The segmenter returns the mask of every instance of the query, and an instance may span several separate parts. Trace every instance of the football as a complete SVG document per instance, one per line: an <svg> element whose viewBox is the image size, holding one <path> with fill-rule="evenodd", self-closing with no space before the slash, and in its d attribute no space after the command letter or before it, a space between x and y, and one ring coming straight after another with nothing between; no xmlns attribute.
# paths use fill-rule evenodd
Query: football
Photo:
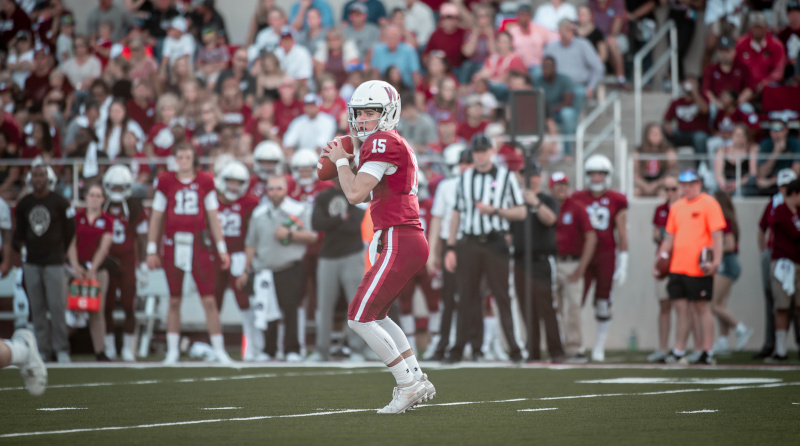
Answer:
<svg viewBox="0 0 800 446"><path fill-rule="evenodd" d="M701 268L705 265L712 263L714 259L713 250L711 247L706 246L701 250L698 261Z"/></svg>
<svg viewBox="0 0 800 446"><path fill-rule="evenodd" d="M330 159L320 156L317 165L317 175L320 180L327 181L334 179L338 176L338 171L334 163ZM354 148L353 141L351 135L345 135L334 138L334 141L339 141L346 152L352 155Z"/></svg>
<svg viewBox="0 0 800 446"><path fill-rule="evenodd" d="M663 252L659 255L656 261L655 270L659 273L655 276L659 280L664 279L669 274L669 270L671 261L671 257L670 253Z"/></svg>

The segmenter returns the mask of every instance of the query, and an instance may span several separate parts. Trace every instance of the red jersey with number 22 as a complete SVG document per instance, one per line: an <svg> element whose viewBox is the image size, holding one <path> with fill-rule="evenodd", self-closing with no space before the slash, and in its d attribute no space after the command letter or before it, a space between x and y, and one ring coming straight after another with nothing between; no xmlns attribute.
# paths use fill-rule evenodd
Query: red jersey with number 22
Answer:
<svg viewBox="0 0 800 446"><path fill-rule="evenodd" d="M608 190L598 197L596 197L588 190L575 191L571 198L584 206L589 216L590 220L598 235L598 243L597 252L610 250L614 251L616 247L616 241L614 235L615 223L615 219L618 213L628 207L627 198L622 194L616 191Z"/></svg>
<svg viewBox="0 0 800 446"><path fill-rule="evenodd" d="M396 166L396 171L391 174L385 174L372 191L372 198L369 211L373 221L373 230L376 231L399 225L411 226L422 230L419 212L419 204L417 196L418 182L418 165L414 151L406 141L395 130L375 132L366 139L362 145L360 151L359 168L369 161L386 162Z"/></svg>
<svg viewBox="0 0 800 446"><path fill-rule="evenodd" d="M245 194L235 202L230 204L220 200L219 204L218 215L221 223L223 236L224 236L228 251L232 253L244 251L245 241L249 220L253 210L259 203L259 199L255 195L249 194Z"/></svg>
<svg viewBox="0 0 800 446"><path fill-rule="evenodd" d="M184 182L178 179L175 172L166 171L159 174L157 181L157 191L164 195L166 202L164 236L171 237L177 232L185 232L197 234L206 229L206 210L207 198L211 193L214 197L208 199L215 205L212 209L217 209L218 205L213 177L210 173L203 171L198 171L194 179L188 182Z"/></svg>

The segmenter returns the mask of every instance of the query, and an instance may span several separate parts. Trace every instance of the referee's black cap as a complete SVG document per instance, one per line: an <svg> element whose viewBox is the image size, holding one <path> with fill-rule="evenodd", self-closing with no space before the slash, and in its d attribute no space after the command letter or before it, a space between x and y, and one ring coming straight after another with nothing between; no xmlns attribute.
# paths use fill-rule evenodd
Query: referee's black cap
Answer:
<svg viewBox="0 0 800 446"><path fill-rule="evenodd" d="M463 150L462 150L459 155L459 164L472 164L473 162L473 158L471 149L467 148Z"/></svg>
<svg viewBox="0 0 800 446"><path fill-rule="evenodd" d="M481 133L476 134L472 137L469 148L473 152L478 151L482 151L487 150L492 148L493 146L491 139L481 132Z"/></svg>

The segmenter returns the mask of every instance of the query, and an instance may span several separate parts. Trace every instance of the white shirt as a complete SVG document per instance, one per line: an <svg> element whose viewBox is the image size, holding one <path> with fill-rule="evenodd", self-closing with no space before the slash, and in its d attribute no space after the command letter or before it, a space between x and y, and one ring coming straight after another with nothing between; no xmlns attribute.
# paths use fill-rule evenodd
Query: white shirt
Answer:
<svg viewBox="0 0 800 446"><path fill-rule="evenodd" d="M89 88L89 85L81 85L85 80L92 79L100 76L102 70L100 61L94 55L90 55L87 60L83 65L79 65L74 57L64 62L60 66L61 70L69 80L76 90L85 90Z"/></svg>
<svg viewBox="0 0 800 446"><path fill-rule="evenodd" d="M429 6L418 0L416 0L410 9L405 9L405 25L407 29L415 33L419 46L424 46L428 41L431 35L436 29L433 12Z"/></svg>
<svg viewBox="0 0 800 446"><path fill-rule="evenodd" d="M11 231L12 227L12 222L10 209L7 203L0 197L0 230L6 231ZM0 246L2 246L2 232L0 232Z"/></svg>
<svg viewBox="0 0 800 446"><path fill-rule="evenodd" d="M273 52L277 48L280 41L280 35L274 31L271 27L268 27L259 32L256 37L253 44L248 49L248 58L250 62L252 62L257 59L261 51Z"/></svg>
<svg viewBox="0 0 800 446"><path fill-rule="evenodd" d="M14 54L10 54L7 59L7 63L12 64L26 61L33 62L34 58L34 53L32 49L20 55ZM14 71L12 74L12 78L14 82L18 85L20 89L24 89L25 82L30 75L31 71Z"/></svg>
<svg viewBox="0 0 800 446"><path fill-rule="evenodd" d="M306 48L299 44L295 43L287 54L282 47L278 46L273 52L279 61L282 69L285 71L286 75L294 79L311 79L313 76L313 66L311 54Z"/></svg>
<svg viewBox="0 0 800 446"><path fill-rule="evenodd" d="M196 44L192 34L184 33L179 40L169 37L165 37L162 54L162 57L167 57L171 66L176 60L185 55L189 55L190 59L190 66L192 65Z"/></svg>
<svg viewBox="0 0 800 446"><path fill-rule="evenodd" d="M555 32L557 32L559 22L563 19L568 19L572 21L577 21L577 12L576 7L568 3L563 3L557 10L550 2L540 5L536 10L533 21L538 24Z"/></svg>
<svg viewBox="0 0 800 446"><path fill-rule="evenodd" d="M105 152L109 159L114 160L120 153L122 148L120 143L122 130L121 127L115 126L110 133L107 148L105 143L106 129L105 125L106 121L102 121L97 127L96 131L96 135L98 138L98 146L102 151L105 147ZM126 131L129 131L136 135L139 141L137 145L137 151L141 151L142 141L146 140L146 136L138 123L132 120L128 120Z"/></svg>
<svg viewBox="0 0 800 446"><path fill-rule="evenodd" d="M448 239L449 235L449 230L452 213L456 205L456 194L459 177L453 177L442 180L437 187L432 206L431 211L432 216L441 218L442 221L439 236L442 239Z"/></svg>
<svg viewBox="0 0 800 446"><path fill-rule="evenodd" d="M293 147L299 150L308 149L315 150L319 147L323 147L334 138L337 126L336 120L331 116L324 112L320 112L313 120L306 114L300 115L291 122L284 136L283 143L283 147Z"/></svg>

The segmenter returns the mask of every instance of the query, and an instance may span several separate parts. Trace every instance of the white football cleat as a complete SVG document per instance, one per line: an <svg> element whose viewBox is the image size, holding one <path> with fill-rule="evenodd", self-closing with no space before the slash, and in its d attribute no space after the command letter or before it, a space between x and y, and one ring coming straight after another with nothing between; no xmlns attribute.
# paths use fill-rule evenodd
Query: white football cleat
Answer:
<svg viewBox="0 0 800 446"><path fill-rule="evenodd" d="M604 349L601 347L595 346L592 351L591 356L591 360L594 362L604 362L605 358Z"/></svg>
<svg viewBox="0 0 800 446"><path fill-rule="evenodd" d="M108 359L113 361L117 359L117 351L115 343L115 339L113 335L107 335L105 338L105 354L108 358Z"/></svg>
<svg viewBox="0 0 800 446"><path fill-rule="evenodd" d="M179 351L175 350L177 351L168 351L164 360L162 364L165 365L174 365L178 363L180 354Z"/></svg>
<svg viewBox="0 0 800 446"><path fill-rule="evenodd" d="M420 381L425 387L425 395L421 401L423 402L433 400L436 395L436 390L434 386L428 379L427 374L423 374L423 375Z"/></svg>
<svg viewBox="0 0 800 446"><path fill-rule="evenodd" d="M221 364L226 365L232 364L234 362L233 361L225 350L216 350L215 348L214 352L216 361Z"/></svg>
<svg viewBox="0 0 800 446"><path fill-rule="evenodd" d="M378 410L377 413L382 414L398 414L403 413L419 402L422 401L426 394L426 386L420 381L416 381L412 384L404 387L395 387L393 391L393 399L388 405L383 408Z"/></svg>
<svg viewBox="0 0 800 446"><path fill-rule="evenodd" d="M37 343L33 333L28 329L19 329L13 334L12 341L24 343L28 346L28 354L24 363L19 366L21 375L24 381L26 388L32 396L40 396L45 392L48 375L46 368L38 350Z"/></svg>
<svg viewBox="0 0 800 446"><path fill-rule="evenodd" d="M126 347L123 347L121 351L121 359L125 362L136 362L135 356L132 350Z"/></svg>
<svg viewBox="0 0 800 446"><path fill-rule="evenodd" d="M286 362L293 363L298 363L303 361L303 356L296 352L290 352L286 354Z"/></svg>
<svg viewBox="0 0 800 446"><path fill-rule="evenodd" d="M650 362L655 363L660 362L665 359L668 353L666 351L662 350L655 350L654 352L649 355L648 354L647 361Z"/></svg>
<svg viewBox="0 0 800 446"><path fill-rule="evenodd" d="M752 335L753 335L754 331L753 329L748 327L744 327L743 330L736 329L735 333L737 341L736 350L737 352L743 350Z"/></svg>

